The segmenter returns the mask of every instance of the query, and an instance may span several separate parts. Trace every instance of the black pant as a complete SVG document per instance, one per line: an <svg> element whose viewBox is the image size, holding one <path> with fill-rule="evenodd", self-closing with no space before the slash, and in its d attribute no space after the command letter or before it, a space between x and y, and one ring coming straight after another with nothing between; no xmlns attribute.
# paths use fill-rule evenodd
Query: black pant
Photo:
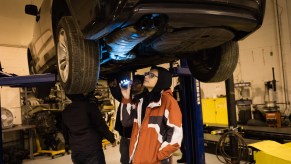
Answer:
<svg viewBox="0 0 291 164"><path fill-rule="evenodd" d="M105 158L103 150L100 151L91 153L74 153L73 151L71 157L74 164L105 164L106 162L105 163Z"/></svg>
<svg viewBox="0 0 291 164"><path fill-rule="evenodd" d="M119 150L121 155L120 162L123 164L129 164L129 149L130 139L129 139L125 137L121 137L120 143L120 147Z"/></svg>
<svg viewBox="0 0 291 164"><path fill-rule="evenodd" d="M185 138L184 140L185 136L184 135L182 140L180 149L182 156L183 159L186 159L186 151Z"/></svg>

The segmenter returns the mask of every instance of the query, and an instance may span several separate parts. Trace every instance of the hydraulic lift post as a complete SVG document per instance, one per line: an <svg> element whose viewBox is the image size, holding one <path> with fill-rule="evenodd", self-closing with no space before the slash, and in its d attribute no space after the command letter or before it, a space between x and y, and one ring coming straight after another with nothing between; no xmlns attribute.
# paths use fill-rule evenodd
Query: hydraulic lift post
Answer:
<svg viewBox="0 0 291 164"><path fill-rule="evenodd" d="M234 129L237 128L236 110L235 94L234 89L234 85L233 74L230 78L225 81L226 92L227 104L228 121L229 127L230 129ZM230 153L232 157L238 157L238 141L234 136L230 136ZM237 159L235 158L233 158L231 159L232 163L236 163Z"/></svg>
<svg viewBox="0 0 291 164"><path fill-rule="evenodd" d="M201 102L200 85L199 81L193 78L188 68L187 61L186 59L180 59L181 68L177 68L174 72L179 75L181 81L180 84L182 88L181 99L183 119L186 124L183 127L183 131L185 131L186 136L184 136L184 140L186 147L186 156L188 164L205 164L205 156L204 143L203 130L202 113Z"/></svg>

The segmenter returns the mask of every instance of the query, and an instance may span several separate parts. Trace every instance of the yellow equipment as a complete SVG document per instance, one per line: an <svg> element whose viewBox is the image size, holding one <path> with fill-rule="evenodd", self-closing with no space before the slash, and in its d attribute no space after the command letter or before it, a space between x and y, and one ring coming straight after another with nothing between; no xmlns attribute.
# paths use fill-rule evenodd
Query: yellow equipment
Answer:
<svg viewBox="0 0 291 164"><path fill-rule="evenodd" d="M102 110L101 110L105 115L106 116L105 120L108 126L109 126L109 130L112 132L114 132L114 127L115 121L114 116L115 112L114 110L114 106L110 105L104 105L103 107L102 105ZM106 145L110 144L110 143L107 139L103 139L102 141L102 145L103 149L106 149ZM116 133L115 134L116 136Z"/></svg>
<svg viewBox="0 0 291 164"><path fill-rule="evenodd" d="M291 164L291 158L290 154L291 150L291 143L281 144L274 141L264 141L248 145L255 148L259 150L257 151L253 151L254 159L256 163L257 164Z"/></svg>
<svg viewBox="0 0 291 164"><path fill-rule="evenodd" d="M33 154L33 156L36 156L42 154L50 154L52 158L53 159L54 159L56 155L65 155L65 151L64 149L58 150L43 150L41 147L41 146L40 142L39 137L36 132L36 131L35 129L36 141L36 145L37 149L36 153Z"/></svg>
<svg viewBox="0 0 291 164"><path fill-rule="evenodd" d="M202 99L202 107L203 123L206 124L213 124L228 125L228 121L227 108L226 98L209 98L205 99Z"/></svg>

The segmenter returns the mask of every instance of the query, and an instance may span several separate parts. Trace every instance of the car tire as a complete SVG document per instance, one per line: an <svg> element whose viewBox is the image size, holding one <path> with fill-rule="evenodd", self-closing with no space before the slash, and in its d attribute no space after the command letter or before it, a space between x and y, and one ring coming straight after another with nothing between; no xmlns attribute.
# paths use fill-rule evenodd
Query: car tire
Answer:
<svg viewBox="0 0 291 164"><path fill-rule="evenodd" d="M60 82L66 94L76 94L89 92L95 89L98 78L100 65L99 56L100 49L99 48L99 44L96 42L85 40L74 19L70 16L66 16L61 18L58 25L57 41L56 45L58 62L58 74Z"/></svg>
<svg viewBox="0 0 291 164"><path fill-rule="evenodd" d="M228 79L233 73L236 67L238 60L239 56L238 47L238 43L235 41L230 41L220 46L212 48L199 51L188 57L187 60L188 66L190 71L195 78L202 82L220 82Z"/></svg>

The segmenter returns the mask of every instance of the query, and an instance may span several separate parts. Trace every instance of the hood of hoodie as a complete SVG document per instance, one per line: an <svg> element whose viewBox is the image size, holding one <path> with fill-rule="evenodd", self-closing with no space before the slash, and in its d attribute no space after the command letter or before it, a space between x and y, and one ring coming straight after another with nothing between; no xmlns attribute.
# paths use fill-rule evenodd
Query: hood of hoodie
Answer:
<svg viewBox="0 0 291 164"><path fill-rule="evenodd" d="M160 100L161 96L161 92L170 88L172 83L172 76L170 72L166 69L161 67L155 66L154 66L150 69L152 70L154 69L158 71L158 78L157 82L152 91L148 93L145 97L147 102L146 101L146 105L151 102L158 102Z"/></svg>
<svg viewBox="0 0 291 164"><path fill-rule="evenodd" d="M161 67L155 66L154 66L150 69L152 70L154 69L158 71L158 80L155 86L151 92L152 93L161 93L161 91L165 90L170 88L172 83L172 76L170 72L166 69Z"/></svg>

